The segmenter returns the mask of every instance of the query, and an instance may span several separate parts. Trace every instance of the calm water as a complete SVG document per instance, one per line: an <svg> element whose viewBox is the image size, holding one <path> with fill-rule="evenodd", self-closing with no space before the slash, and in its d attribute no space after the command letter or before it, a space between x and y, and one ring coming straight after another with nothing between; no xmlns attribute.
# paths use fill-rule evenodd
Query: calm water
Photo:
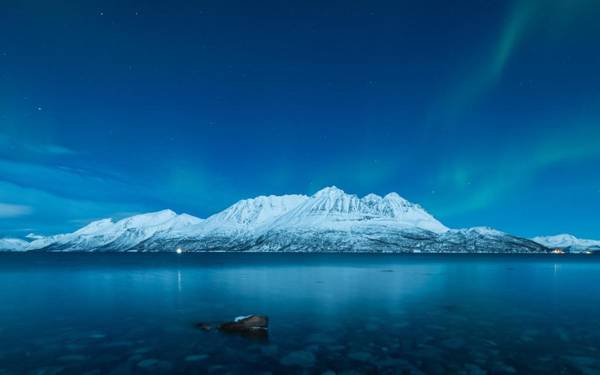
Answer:
<svg viewBox="0 0 600 375"><path fill-rule="evenodd" d="M0 374L141 373L322 373L329 370L337 373L480 374L540 373L600 374L600 257L577 256L448 256L241 254L0 254ZM263 341L197 330L193 324L203 321L223 321L251 313L267 314L271 320L269 340Z"/></svg>

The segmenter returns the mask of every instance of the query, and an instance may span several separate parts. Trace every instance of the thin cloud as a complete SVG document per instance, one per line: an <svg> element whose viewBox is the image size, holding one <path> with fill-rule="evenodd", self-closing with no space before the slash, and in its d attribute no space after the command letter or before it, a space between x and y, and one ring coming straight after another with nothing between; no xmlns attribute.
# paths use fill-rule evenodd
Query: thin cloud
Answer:
<svg viewBox="0 0 600 375"><path fill-rule="evenodd" d="M151 209L140 203L135 203L103 201L98 201L79 198L67 198L41 190L23 187L18 185L0 181L0 191L4 197L11 197L11 206L17 206L35 208L30 210L28 216L13 216L4 220L0 220L0 236L22 236L23 232L31 232L43 235L73 231L97 218L116 217L115 213L128 212L145 212ZM24 213L28 211L21 210L16 212ZM82 220L77 223L73 220ZM14 209L10 212L15 213Z"/></svg>
<svg viewBox="0 0 600 375"><path fill-rule="evenodd" d="M55 195L70 198L91 200L100 202L104 201L115 202L119 201L126 202L135 202L148 197L152 193L147 189L133 183L116 180L110 176L90 170L75 169L65 166L46 165L39 163L13 161L0 159L0 181L9 182L27 188L32 188L45 191Z"/></svg>
<svg viewBox="0 0 600 375"><path fill-rule="evenodd" d="M0 218L11 218L25 216L29 215L33 212L33 208L29 206L23 205L4 203L0 203Z"/></svg>
<svg viewBox="0 0 600 375"><path fill-rule="evenodd" d="M32 156L63 156L78 155L77 151L63 145L53 143L41 142L37 142L30 139L24 140L17 137L6 135L8 134L0 134L0 147L5 150L12 152L17 152L23 154L28 154Z"/></svg>
<svg viewBox="0 0 600 375"><path fill-rule="evenodd" d="M34 152L50 155L76 155L77 153L76 151L61 145L53 144L44 144L40 145L33 145L28 147Z"/></svg>

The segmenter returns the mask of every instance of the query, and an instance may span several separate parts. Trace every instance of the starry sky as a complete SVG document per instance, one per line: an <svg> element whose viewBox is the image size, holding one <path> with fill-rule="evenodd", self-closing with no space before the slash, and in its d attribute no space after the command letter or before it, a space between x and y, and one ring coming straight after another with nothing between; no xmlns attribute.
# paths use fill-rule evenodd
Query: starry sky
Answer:
<svg viewBox="0 0 600 375"><path fill-rule="evenodd" d="M525 237L568 232L581 237L600 238L600 3L596 0L332 1L71 1L51 2L26 0L3 3L0 15L0 236L22 237L29 233L46 234L70 231L101 217L121 218L132 214L166 208L205 217L241 199L263 194L311 193L330 184L356 194L395 192L424 207L449 227L490 226Z"/></svg>

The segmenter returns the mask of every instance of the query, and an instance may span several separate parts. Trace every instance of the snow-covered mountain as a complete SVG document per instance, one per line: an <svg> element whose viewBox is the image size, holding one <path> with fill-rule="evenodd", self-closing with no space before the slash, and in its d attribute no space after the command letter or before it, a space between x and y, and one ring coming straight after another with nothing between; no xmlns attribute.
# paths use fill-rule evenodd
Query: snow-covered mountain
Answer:
<svg viewBox="0 0 600 375"><path fill-rule="evenodd" d="M201 219L185 214L178 215L169 209L162 211L134 216L114 222L110 219L104 219L95 221L72 233L39 238L29 243L25 250L55 250L83 251L128 250L151 237L160 233L180 230L201 223Z"/></svg>
<svg viewBox="0 0 600 375"><path fill-rule="evenodd" d="M560 235L534 237L532 240L544 246L554 249L558 248L559 249L567 250L571 252L600 251L600 241L584 239L579 239L572 235L568 234L558 234Z"/></svg>
<svg viewBox="0 0 600 375"><path fill-rule="evenodd" d="M72 233L37 238L30 242L19 240L1 240L0 250L73 251L174 251L179 248L188 251L340 252L547 252L549 248L532 241L487 228L449 229L418 205L410 202L395 193L388 194L383 197L373 194L369 194L361 198L335 187L327 187L310 196L302 195L264 196L240 201L222 211L204 219L167 210L135 216L114 222L110 218L96 221Z"/></svg>
<svg viewBox="0 0 600 375"><path fill-rule="evenodd" d="M24 240L12 238L6 238L4 239L0 239L0 251L23 251L27 249L29 244L30 243Z"/></svg>

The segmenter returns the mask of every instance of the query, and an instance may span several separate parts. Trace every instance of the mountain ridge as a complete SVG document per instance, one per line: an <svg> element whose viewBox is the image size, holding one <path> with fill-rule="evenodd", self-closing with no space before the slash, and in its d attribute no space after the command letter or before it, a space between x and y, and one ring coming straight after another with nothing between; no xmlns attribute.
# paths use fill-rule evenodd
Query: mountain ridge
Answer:
<svg viewBox="0 0 600 375"><path fill-rule="evenodd" d="M105 219L95 221L73 232L49 236L34 236L31 241L12 239L0 239L0 250L24 251L173 251L180 249L187 251L323 252L484 252L501 253L524 252L549 252L548 247L540 243L484 227L449 229L419 205L408 201L396 193L389 193L382 197L373 193L360 197L354 194L349 194L333 185L320 190L311 196L294 194L277 196L272 195L240 200L223 210L203 219L186 214L178 214L170 209L133 216L116 221Z"/></svg>

